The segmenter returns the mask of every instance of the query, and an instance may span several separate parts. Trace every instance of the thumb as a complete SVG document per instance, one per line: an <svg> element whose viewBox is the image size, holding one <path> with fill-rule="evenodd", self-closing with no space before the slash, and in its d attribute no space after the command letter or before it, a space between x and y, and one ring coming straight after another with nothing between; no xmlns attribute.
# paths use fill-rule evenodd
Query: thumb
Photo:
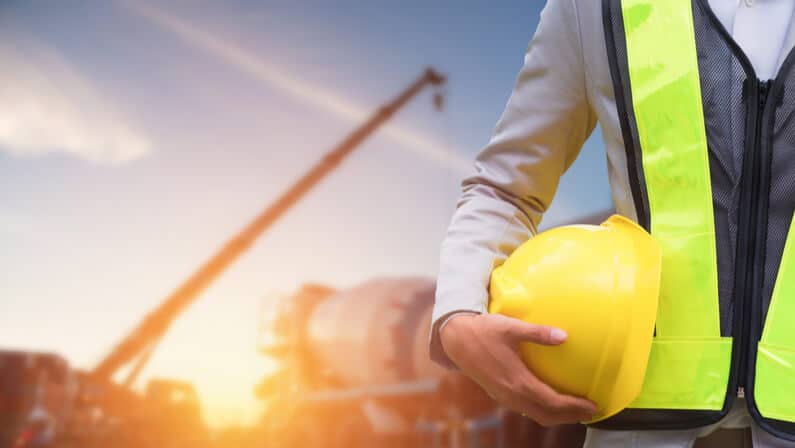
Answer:
<svg viewBox="0 0 795 448"><path fill-rule="evenodd" d="M518 319L511 319L510 327L508 333L509 337L516 343L529 342L546 345L558 345L564 342L568 336L566 332L559 328L528 323Z"/></svg>

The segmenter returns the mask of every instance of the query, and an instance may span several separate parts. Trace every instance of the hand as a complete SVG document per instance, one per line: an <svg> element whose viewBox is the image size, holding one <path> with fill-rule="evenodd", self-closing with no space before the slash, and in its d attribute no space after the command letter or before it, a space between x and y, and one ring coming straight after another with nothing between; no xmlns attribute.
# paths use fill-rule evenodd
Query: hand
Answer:
<svg viewBox="0 0 795 448"><path fill-rule="evenodd" d="M530 342L547 345L556 345L565 342L566 333L561 330L545 326L529 324L517 319L498 314L462 314L452 318L442 329L440 340L447 355L463 372L478 384L501 405L531 418L543 426L547 426L591 420L597 410L596 405L588 400L559 393L538 379L523 363L519 350L519 343Z"/></svg>

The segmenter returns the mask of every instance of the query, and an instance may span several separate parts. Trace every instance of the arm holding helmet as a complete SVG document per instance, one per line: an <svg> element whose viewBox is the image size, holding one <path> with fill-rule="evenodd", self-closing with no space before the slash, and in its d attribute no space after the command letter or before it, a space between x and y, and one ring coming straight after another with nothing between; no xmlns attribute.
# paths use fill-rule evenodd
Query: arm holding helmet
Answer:
<svg viewBox="0 0 795 448"><path fill-rule="evenodd" d="M525 54L524 63L507 104L489 142L475 160L476 173L462 181L463 191L442 246L431 337L431 357L442 365L459 368L479 384L501 404L528 415L543 425L588 420L596 409L588 400L559 394L536 378L522 363L518 350L519 343L528 341L545 344L561 344L567 336L561 331L486 312L489 279L492 269L501 264L514 249L537 232L537 226L553 198L561 176L573 162L596 124L596 117L588 101L581 42L574 0L550 0L541 15L539 26Z"/></svg>

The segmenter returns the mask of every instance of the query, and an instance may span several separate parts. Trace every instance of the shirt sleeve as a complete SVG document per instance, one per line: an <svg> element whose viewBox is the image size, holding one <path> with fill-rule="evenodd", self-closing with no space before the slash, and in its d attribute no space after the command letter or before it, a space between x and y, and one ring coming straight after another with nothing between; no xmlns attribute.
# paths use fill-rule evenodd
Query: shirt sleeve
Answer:
<svg viewBox="0 0 795 448"><path fill-rule="evenodd" d="M442 365L454 367L442 348L439 338L439 327L454 314L463 311L482 313L487 309L489 275L517 246L535 234L542 216L552 201L561 176L575 160L583 144L595 127L596 119L587 99L585 72L575 0L549 0L541 14L539 25L525 53L524 61L506 106L494 129L491 139L475 159L475 173L462 181L462 193L445 238L442 243L430 343L431 358Z"/></svg>

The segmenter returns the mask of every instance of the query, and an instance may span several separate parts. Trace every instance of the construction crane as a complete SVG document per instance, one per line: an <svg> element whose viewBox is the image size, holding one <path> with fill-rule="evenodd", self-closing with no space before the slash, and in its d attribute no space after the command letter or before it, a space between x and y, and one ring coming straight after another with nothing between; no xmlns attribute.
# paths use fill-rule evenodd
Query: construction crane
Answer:
<svg viewBox="0 0 795 448"><path fill-rule="evenodd" d="M373 116L350 134L338 145L323 157L295 183L201 266L183 283L164 299L161 304L145 317L131 333L127 336L103 359L96 366L90 374L93 380L109 382L119 369L137 359L123 384L128 385L132 384L173 321L215 280L255 242L261 235L330 173L370 135L388 120L410 100L427 86L435 86L438 90L446 81L446 77L428 67L423 74L393 100L377 110ZM433 100L438 110L442 105L442 94L437 90Z"/></svg>

